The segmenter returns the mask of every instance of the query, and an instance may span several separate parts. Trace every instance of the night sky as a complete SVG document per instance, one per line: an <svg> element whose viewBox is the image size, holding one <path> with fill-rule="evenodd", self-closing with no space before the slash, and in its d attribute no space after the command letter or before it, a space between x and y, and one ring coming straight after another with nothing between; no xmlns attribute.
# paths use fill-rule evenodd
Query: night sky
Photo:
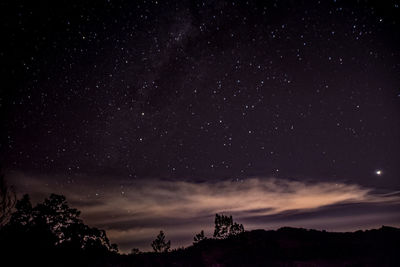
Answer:
<svg viewBox="0 0 400 267"><path fill-rule="evenodd" d="M19 194L29 193L36 202L53 192L65 195L72 206L79 208L86 223L105 229L112 242L117 242L123 252L135 247L150 251L150 243L162 228L174 247L190 244L194 235L203 228L210 237L215 213L231 214L248 229L274 229L284 226L291 226L341 231L379 227L383 224L400 227L400 1L300 1L103 1L8 1L0 3L1 36L0 161L9 183L15 185Z"/></svg>

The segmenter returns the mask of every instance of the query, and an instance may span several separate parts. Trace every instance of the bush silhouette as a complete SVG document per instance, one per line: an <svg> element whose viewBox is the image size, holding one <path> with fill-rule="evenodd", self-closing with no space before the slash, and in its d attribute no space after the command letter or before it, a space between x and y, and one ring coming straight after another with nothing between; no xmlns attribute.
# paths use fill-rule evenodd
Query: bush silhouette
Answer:
<svg viewBox="0 0 400 267"><path fill-rule="evenodd" d="M204 232L202 229L201 232L195 235L194 240L193 244L194 243L195 244L207 238L205 237Z"/></svg>
<svg viewBox="0 0 400 267"><path fill-rule="evenodd" d="M130 254L132 255L136 255L141 253L141 251L137 248L132 248Z"/></svg>

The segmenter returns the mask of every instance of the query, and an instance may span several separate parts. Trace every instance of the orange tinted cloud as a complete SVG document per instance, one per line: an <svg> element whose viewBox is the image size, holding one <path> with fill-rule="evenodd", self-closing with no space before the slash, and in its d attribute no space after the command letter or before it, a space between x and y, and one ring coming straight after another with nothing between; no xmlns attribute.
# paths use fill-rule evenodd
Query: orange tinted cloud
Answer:
<svg viewBox="0 0 400 267"><path fill-rule="evenodd" d="M169 238L180 240L181 244L188 244L195 233L202 229L211 234L213 225L213 216L217 213L232 214L239 223L244 217L248 221L253 217L271 216L291 211L303 212L341 203L400 203L400 198L398 192L382 195L373 194L370 189L354 184L323 182L303 182L286 179L266 178L253 178L236 181L226 181L198 182L155 179L147 180L138 180L123 184L112 182L100 188L89 182L83 183L58 185L43 177L39 178L19 173L16 177L16 181L20 180L20 185L24 184L32 192L37 194L54 192L66 195L69 202L82 211L82 216L89 225L98 226L106 229L110 239L114 242L122 244L148 244L160 229L166 229ZM258 223L248 223L249 227L256 228L266 228L269 224ZM300 221L293 221L293 225L301 226Z"/></svg>

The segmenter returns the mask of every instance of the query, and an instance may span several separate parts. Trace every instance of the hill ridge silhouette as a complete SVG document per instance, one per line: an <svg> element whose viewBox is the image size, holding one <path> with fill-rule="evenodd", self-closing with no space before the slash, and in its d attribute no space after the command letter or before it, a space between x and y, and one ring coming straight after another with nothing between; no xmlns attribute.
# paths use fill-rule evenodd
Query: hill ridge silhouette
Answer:
<svg viewBox="0 0 400 267"><path fill-rule="evenodd" d="M177 249L169 253L158 254L154 253L145 253L137 255L130 255L125 257L125 263L134 265L120 265L124 266L245 266L399 266L400 260L398 253L400 249L400 229L389 226L383 226L379 229L361 230L353 232L330 232L311 229L288 227L282 227L276 230L266 230L260 229L244 232L238 235L229 237L225 239L206 239L183 249Z"/></svg>

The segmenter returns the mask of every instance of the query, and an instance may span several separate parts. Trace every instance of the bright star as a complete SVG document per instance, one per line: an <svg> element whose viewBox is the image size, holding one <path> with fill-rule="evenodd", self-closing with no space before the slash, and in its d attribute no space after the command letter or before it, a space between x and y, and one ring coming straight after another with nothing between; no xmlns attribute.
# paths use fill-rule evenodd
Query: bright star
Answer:
<svg viewBox="0 0 400 267"><path fill-rule="evenodd" d="M379 176L382 175L382 170L377 170L376 169L375 174Z"/></svg>

